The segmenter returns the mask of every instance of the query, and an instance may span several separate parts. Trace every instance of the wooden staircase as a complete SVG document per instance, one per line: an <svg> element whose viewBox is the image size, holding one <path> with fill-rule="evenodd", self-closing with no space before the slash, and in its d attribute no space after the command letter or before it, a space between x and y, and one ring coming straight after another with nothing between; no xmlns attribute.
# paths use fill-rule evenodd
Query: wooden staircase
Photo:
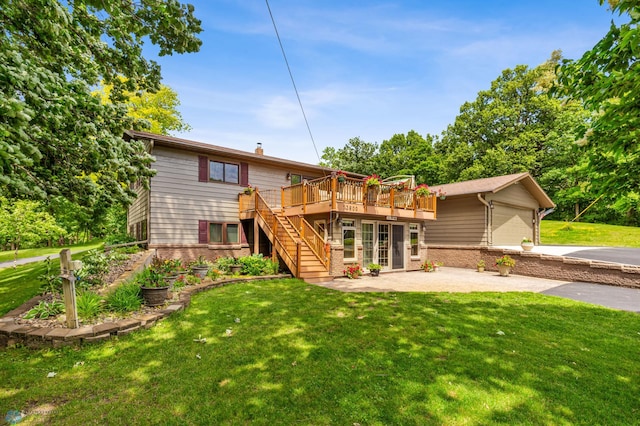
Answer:
<svg viewBox="0 0 640 426"><path fill-rule="evenodd" d="M294 276L311 283L330 281L334 278L329 273L329 260L324 249L324 244L319 245L321 238L302 217L292 221L281 212L274 211L256 190L255 197L256 221L267 236L272 244L274 250L288 267Z"/></svg>

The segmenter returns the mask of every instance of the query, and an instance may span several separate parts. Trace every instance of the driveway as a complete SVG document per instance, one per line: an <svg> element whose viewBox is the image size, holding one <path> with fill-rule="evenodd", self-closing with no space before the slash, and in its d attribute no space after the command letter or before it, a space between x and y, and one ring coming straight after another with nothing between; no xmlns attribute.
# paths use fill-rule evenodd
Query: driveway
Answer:
<svg viewBox="0 0 640 426"><path fill-rule="evenodd" d="M640 289L634 289L588 283L580 283L537 278L512 274L508 277L502 277L496 272L487 271L480 273L470 269L447 267L441 267L439 272L426 273L422 271L383 273L378 277L373 277L366 275L358 279L338 278L333 281L317 284L324 287L346 292L511 292L515 291L532 292L568 298L626 311L640 312Z"/></svg>

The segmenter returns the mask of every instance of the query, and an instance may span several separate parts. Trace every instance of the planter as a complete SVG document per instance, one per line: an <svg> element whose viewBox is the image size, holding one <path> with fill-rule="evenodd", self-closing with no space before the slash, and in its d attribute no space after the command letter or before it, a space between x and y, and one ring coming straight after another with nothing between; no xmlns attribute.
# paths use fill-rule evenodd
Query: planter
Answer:
<svg viewBox="0 0 640 426"><path fill-rule="evenodd" d="M206 266L192 266L191 268L192 274L202 279L205 278L209 270L209 266L204 265Z"/></svg>
<svg viewBox="0 0 640 426"><path fill-rule="evenodd" d="M340 183L344 183L346 180L347 179L343 176L339 176L338 175L337 180Z"/></svg>
<svg viewBox="0 0 640 426"><path fill-rule="evenodd" d="M379 276L380 271L379 269L375 269L370 271L370 275L373 277L375 277Z"/></svg>
<svg viewBox="0 0 640 426"><path fill-rule="evenodd" d="M485 271L485 267L477 267L477 271L479 272L483 272Z"/></svg>
<svg viewBox="0 0 640 426"><path fill-rule="evenodd" d="M230 272L233 274L238 274L240 273L242 269L242 265L232 265L228 268L230 268Z"/></svg>
<svg viewBox="0 0 640 426"><path fill-rule="evenodd" d="M173 274L175 275L169 275L164 277L164 281L168 286L172 287L175 282L178 279L179 275L177 274Z"/></svg>
<svg viewBox="0 0 640 426"><path fill-rule="evenodd" d="M141 293L145 303L148 306L156 306L163 305L168 297L169 286L165 286L163 287L141 287Z"/></svg>
<svg viewBox="0 0 640 426"><path fill-rule="evenodd" d="M500 276L509 276L511 269L511 267L510 266L502 265L497 265L499 272Z"/></svg>
<svg viewBox="0 0 640 426"><path fill-rule="evenodd" d="M531 251L534 247L534 243L530 242L531 243L524 242L520 244L522 245L521 246L524 251Z"/></svg>

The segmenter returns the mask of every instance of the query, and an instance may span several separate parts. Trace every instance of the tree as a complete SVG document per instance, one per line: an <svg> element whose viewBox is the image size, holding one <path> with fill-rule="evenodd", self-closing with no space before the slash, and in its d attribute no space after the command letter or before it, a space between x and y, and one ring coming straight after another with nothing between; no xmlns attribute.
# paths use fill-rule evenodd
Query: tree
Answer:
<svg viewBox="0 0 640 426"><path fill-rule="evenodd" d="M424 137L412 130L405 134L395 134L390 140L385 140L381 143L378 156L376 158L376 170L382 175L386 177L405 174L415 176L417 182L432 184L437 182L441 173L441 162L435 154L433 146L435 139L431 134Z"/></svg>
<svg viewBox="0 0 640 426"><path fill-rule="evenodd" d="M453 125L449 126L435 146L437 153L443 154L445 183L529 171L559 204L559 215L572 218L575 203L594 201L580 197L570 188L583 187L589 182L590 176L581 174L578 169L567 170L580 162L586 151L574 143L576 136L575 129L589 121L590 115L578 102L559 99L548 94L556 78L555 69L561 58L560 52L553 52L550 59L534 69L521 65L505 70L500 77L493 82L489 90L481 91L475 101L464 103Z"/></svg>
<svg viewBox="0 0 640 426"><path fill-rule="evenodd" d="M611 11L628 17L629 21L618 26L612 21L609 31L595 46L578 60L564 61L558 72L558 84L555 91L568 97L582 101L584 106L595 113L592 122L578 127L579 137L590 151L588 166L600 178L593 183L598 193L615 194L617 201L614 206L627 214L630 222L639 223L640 197L640 66L637 59L640 48L640 32L638 26L640 19L640 0L608 0ZM599 0L601 6L605 0Z"/></svg>
<svg viewBox="0 0 640 426"><path fill-rule="evenodd" d="M168 135L170 131L187 131L192 128L183 120L181 115L177 108L180 104L178 94L168 86L164 85L160 85L160 89L156 92L144 91L124 92L126 100L127 113L130 117L140 121L140 126L153 133ZM99 93L103 103L110 103L110 95L113 89L113 85L105 85Z"/></svg>
<svg viewBox="0 0 640 426"><path fill-rule="evenodd" d="M156 63L142 57L143 40L149 40L159 47L159 55L198 51L201 41L195 36L201 31L200 22L193 15L194 7L171 0L159 2L150 0L113 2L96 0L57 1L53 0L0 0L0 107L0 191L10 197L35 198L62 196L73 202L89 203L99 195L110 201L129 203L134 195L128 184L151 176L151 159L140 142L122 140L123 131L134 126L134 120L127 116L127 108L124 104L126 91L140 90L153 92L159 88L160 68ZM110 96L111 103L105 105L90 91L102 81L113 86Z"/></svg>
<svg viewBox="0 0 640 426"><path fill-rule="evenodd" d="M14 202L10 202L5 198L0 198L0 239L1 245L9 245L15 252L15 258L17 259L18 251L21 246L36 245L46 241L55 240L66 233L65 229L61 228L56 222L54 218L45 211L40 203L34 201L24 200L18 200Z"/></svg>
<svg viewBox="0 0 640 426"><path fill-rule="evenodd" d="M376 143L369 143L362 140L358 137L350 139L348 143L342 148L336 151L334 147L328 147L323 150L321 166L333 168L368 175L373 173L377 173L375 158L378 147Z"/></svg>

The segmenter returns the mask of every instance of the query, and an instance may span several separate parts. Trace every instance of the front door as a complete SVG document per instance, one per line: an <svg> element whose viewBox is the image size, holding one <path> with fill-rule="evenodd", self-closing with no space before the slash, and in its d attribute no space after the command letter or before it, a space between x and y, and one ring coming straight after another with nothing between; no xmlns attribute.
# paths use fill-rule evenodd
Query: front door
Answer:
<svg viewBox="0 0 640 426"><path fill-rule="evenodd" d="M404 267L404 225L392 225L392 269L403 269Z"/></svg>

